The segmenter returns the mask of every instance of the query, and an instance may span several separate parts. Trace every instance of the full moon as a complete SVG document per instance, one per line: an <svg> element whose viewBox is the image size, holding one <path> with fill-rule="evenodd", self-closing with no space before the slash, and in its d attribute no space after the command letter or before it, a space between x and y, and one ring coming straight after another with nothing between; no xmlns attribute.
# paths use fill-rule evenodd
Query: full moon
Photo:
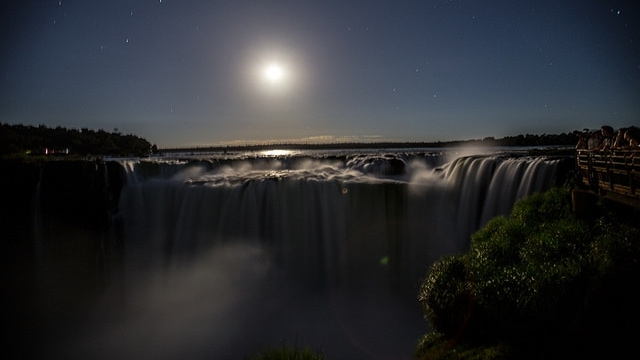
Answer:
<svg viewBox="0 0 640 360"><path fill-rule="evenodd" d="M265 79L271 83L278 83L284 80L285 74L283 67L278 64L268 64L264 69L263 76L264 74Z"/></svg>

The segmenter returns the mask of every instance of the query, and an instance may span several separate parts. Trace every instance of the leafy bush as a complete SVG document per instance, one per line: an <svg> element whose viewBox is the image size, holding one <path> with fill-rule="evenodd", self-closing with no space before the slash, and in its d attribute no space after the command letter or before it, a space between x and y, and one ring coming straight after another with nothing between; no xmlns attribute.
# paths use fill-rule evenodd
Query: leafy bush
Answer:
<svg viewBox="0 0 640 360"><path fill-rule="evenodd" d="M430 275L424 282L419 294L425 317L433 324L437 324L438 329L447 334L453 335L464 330L465 323L470 313L471 297L471 293L468 287L469 283L467 280L467 270L462 258L457 256L450 256L442 259L431 267Z"/></svg>
<svg viewBox="0 0 640 360"><path fill-rule="evenodd" d="M469 360L493 360L513 358L517 356L516 355L513 348L505 344L501 344L482 346L455 346L454 342L446 338L442 333L436 332L431 332L419 340L417 348L416 358L423 360L429 359L448 360L464 359Z"/></svg>
<svg viewBox="0 0 640 360"><path fill-rule="evenodd" d="M536 194L517 203L509 217L497 217L473 235L469 253L444 258L433 265L423 283L418 296L426 318L435 332L445 339L462 344L509 344L530 347L541 342L561 344L566 348L579 344L594 347L584 339L613 340L620 344L621 324L630 326L640 318L635 302L639 300L630 287L640 279L640 232L635 228L620 222L610 215L600 217L594 222L578 219L572 214L569 189L557 188L543 194ZM419 352L425 352L421 347L430 346L427 341L419 344Z"/></svg>

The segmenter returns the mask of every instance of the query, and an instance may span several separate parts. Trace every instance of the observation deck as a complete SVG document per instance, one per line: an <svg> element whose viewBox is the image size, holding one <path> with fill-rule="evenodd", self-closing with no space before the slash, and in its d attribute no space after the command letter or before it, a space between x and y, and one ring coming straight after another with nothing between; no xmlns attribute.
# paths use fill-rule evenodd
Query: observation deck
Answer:
<svg viewBox="0 0 640 360"><path fill-rule="evenodd" d="M631 205L637 208L640 207L640 150L611 150L607 151L593 150L577 150L576 157L576 173L578 186L589 190L597 195L609 198L613 200Z"/></svg>

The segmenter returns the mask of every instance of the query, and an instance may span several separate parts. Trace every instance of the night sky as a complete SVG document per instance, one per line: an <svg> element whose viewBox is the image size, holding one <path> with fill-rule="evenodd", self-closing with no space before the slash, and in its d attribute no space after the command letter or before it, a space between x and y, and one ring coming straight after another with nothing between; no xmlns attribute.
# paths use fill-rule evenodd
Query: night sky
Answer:
<svg viewBox="0 0 640 360"><path fill-rule="evenodd" d="M461 140L522 134L551 134L610 125L616 128L640 123L640 14L637 1L553 0L495 0L353 1L341 0L307 1L103 0L22 0L0 5L0 119L1 123L99 129L136 134L161 147L277 142L414 141Z"/></svg>

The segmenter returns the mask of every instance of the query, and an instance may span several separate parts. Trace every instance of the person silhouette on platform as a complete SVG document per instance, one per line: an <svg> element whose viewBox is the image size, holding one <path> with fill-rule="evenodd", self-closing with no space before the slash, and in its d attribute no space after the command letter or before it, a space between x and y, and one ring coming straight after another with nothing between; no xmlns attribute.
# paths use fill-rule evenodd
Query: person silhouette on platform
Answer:
<svg viewBox="0 0 640 360"><path fill-rule="evenodd" d="M624 134L624 140L626 140L628 144L628 147L632 149L639 149L640 147L640 129L634 126L632 126L627 129Z"/></svg>
<svg viewBox="0 0 640 360"><path fill-rule="evenodd" d="M592 131L588 140L588 149L591 150L597 150L601 148L602 144L602 135L601 131Z"/></svg>
<svg viewBox="0 0 640 360"><path fill-rule="evenodd" d="M627 147L628 143L624 138L627 128L620 128L617 132L614 143L613 143L612 147L616 149L619 149Z"/></svg>
<svg viewBox="0 0 640 360"><path fill-rule="evenodd" d="M603 139L600 148L600 150L608 150L612 148L614 141L614 130L611 126L607 125L603 125L600 130Z"/></svg>

